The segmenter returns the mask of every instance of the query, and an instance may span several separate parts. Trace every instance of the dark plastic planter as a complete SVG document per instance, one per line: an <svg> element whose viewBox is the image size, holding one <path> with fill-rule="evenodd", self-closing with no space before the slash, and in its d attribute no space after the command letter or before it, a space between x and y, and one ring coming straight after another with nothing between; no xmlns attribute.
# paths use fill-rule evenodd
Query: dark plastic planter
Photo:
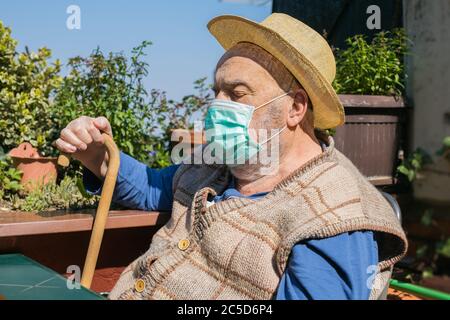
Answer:
<svg viewBox="0 0 450 320"><path fill-rule="evenodd" d="M376 185L390 185L395 184L395 172L399 157L399 152L403 149L403 145L405 140L406 110L404 102L402 98L396 98L389 96L347 95L339 95L340 100L344 106L346 115L346 121L344 125L336 129L335 140L337 149L344 153L371 182Z"/></svg>

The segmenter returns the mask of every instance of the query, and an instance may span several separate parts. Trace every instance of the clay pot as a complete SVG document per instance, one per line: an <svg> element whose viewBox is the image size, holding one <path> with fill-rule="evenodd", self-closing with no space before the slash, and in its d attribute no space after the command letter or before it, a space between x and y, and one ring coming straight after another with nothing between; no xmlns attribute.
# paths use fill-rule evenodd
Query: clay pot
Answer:
<svg viewBox="0 0 450 320"><path fill-rule="evenodd" d="M13 161L14 166L22 172L21 184L27 192L36 188L51 182L56 181L57 173L57 157L42 157L37 150L30 143L26 142L21 144L16 148L12 149L9 153Z"/></svg>

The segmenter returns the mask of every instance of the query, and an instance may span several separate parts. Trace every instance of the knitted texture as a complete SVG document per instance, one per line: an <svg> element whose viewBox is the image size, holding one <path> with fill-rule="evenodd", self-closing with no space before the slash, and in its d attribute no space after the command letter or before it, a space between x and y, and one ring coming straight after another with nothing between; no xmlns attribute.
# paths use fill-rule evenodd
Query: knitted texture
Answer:
<svg viewBox="0 0 450 320"><path fill-rule="evenodd" d="M179 168L174 178L174 200L171 220L154 235L150 249L126 268L110 295L110 299L272 299L285 269L291 249L297 242L308 239L320 239L351 231L364 230L374 230L379 252L379 273L374 279L370 299L377 299L389 279L391 266L402 258L407 248L407 240L399 222L389 204L375 187L371 185L350 161L335 148L333 139L328 137L328 145L323 153L310 160L274 188L268 195L257 201L244 198L232 198L207 207L207 200L227 189L231 176L225 166L184 165ZM137 281L144 285L136 286Z"/></svg>

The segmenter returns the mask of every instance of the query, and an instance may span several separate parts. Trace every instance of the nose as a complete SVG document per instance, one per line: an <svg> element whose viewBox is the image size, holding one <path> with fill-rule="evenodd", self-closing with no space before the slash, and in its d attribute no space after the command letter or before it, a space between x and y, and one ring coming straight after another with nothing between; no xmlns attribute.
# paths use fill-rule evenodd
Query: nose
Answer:
<svg viewBox="0 0 450 320"><path fill-rule="evenodd" d="M224 100L232 100L222 91L221 91L217 93L215 98L217 99Z"/></svg>

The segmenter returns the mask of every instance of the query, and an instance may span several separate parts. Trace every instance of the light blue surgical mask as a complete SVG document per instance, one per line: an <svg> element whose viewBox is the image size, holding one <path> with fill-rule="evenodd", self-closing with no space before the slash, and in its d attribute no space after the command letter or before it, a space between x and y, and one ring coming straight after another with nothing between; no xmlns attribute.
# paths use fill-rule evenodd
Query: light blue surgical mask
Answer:
<svg viewBox="0 0 450 320"><path fill-rule="evenodd" d="M204 127L206 134L206 139L209 148L213 148L217 151L221 152L224 158L222 163L231 166L244 163L258 154L263 145L281 133L287 126L285 126L264 141L258 143L253 140L249 133L249 127L254 111L255 111L283 97L288 96L289 91L257 107L228 100L215 99L211 103L207 111Z"/></svg>

